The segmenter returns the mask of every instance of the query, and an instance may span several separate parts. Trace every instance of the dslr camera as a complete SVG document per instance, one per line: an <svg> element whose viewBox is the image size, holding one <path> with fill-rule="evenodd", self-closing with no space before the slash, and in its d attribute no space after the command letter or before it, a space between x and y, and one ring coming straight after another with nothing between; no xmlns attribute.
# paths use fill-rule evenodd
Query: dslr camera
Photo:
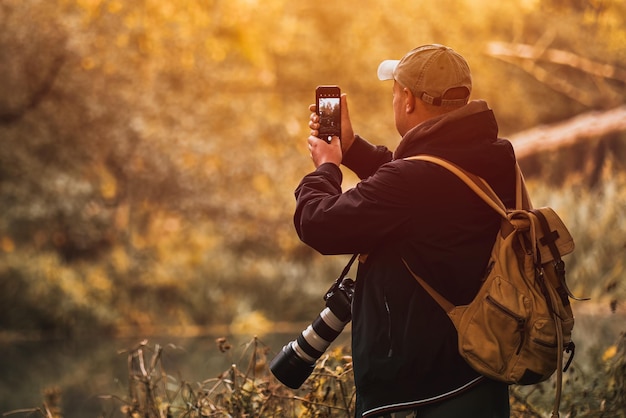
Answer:
<svg viewBox="0 0 626 418"><path fill-rule="evenodd" d="M355 282L349 278L343 278L343 274L324 295L326 306L312 323L294 340L285 345L270 363L270 370L281 383L293 389L298 389L313 371L316 362L334 340L338 337L345 327L351 320L351 307Z"/></svg>

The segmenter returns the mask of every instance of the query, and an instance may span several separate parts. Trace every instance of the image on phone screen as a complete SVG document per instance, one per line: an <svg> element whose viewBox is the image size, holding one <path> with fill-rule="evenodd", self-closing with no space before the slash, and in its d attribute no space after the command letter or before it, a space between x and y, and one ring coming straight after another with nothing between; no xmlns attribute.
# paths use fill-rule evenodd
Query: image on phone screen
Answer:
<svg viewBox="0 0 626 418"><path fill-rule="evenodd" d="M317 93L317 110L320 120L319 137L330 143L332 136L340 137L341 131L341 118L340 93L339 89L335 87L319 87Z"/></svg>

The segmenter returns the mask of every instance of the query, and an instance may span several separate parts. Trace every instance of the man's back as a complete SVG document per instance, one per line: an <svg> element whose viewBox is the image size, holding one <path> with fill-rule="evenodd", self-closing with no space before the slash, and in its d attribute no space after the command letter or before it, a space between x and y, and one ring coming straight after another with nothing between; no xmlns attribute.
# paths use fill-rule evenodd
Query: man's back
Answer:
<svg viewBox="0 0 626 418"><path fill-rule="evenodd" d="M438 44L414 49L400 61L380 64L379 77L394 80L393 105L395 122L402 139L393 154L384 147L375 147L353 133L347 113L342 114L342 132L345 143L341 148L336 138L324 145L313 134L309 139L309 149L317 169L303 178L296 191L297 204L294 221L300 239L322 254L362 254L358 272L352 306L352 346L357 397L357 416L382 416L393 411L449 405L453 402L473 402L491 418L492 406L508 415L508 398L506 385L486 381L461 358L457 349L457 333L450 320L436 303L414 279L401 259L454 304L468 303L478 291L499 225L499 216L454 175L433 163L404 159L419 154L428 154L444 158L486 179L504 202L511 206L515 192L515 159L511 143L497 138L498 128L494 115L484 102L476 101L467 104L472 80L466 62L450 49ZM352 189L342 192L339 160L363 179ZM453 406L463 415L464 403ZM311 129L317 129L316 118L311 118ZM479 405L492 396L495 401Z"/></svg>

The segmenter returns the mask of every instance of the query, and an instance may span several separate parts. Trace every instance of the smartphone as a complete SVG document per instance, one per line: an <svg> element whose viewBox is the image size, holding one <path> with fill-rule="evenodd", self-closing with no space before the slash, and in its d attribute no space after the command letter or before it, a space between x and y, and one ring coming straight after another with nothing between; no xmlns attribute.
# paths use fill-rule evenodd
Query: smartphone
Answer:
<svg viewBox="0 0 626 418"><path fill-rule="evenodd" d="M316 88L316 109L320 119L319 137L329 143L334 135L341 138L341 107L340 100L341 92L339 87L334 85L323 85Z"/></svg>

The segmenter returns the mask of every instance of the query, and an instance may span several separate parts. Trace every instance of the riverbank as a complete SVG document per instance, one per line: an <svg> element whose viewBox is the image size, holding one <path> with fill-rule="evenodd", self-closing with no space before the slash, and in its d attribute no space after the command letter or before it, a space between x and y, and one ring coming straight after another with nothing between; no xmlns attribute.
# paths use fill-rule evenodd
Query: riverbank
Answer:
<svg viewBox="0 0 626 418"><path fill-rule="evenodd" d="M100 416L103 402L99 395L126 396L128 378L127 353L145 339L149 346L159 345L164 348L164 366L166 371L177 379L189 382L200 382L219 375L233 364L240 362L247 364L246 349L256 335L260 343L267 347L266 355L269 360L288 342L295 339L308 323L272 323L273 332L262 334L232 332L245 329L232 324L215 327L193 327L140 330L129 330L122 336L83 336L79 338L63 338L45 339L30 335L9 335L10 342L0 340L0 393L12 396L0 396L0 413L23 408L35 407L41 404L43 392L51 388L58 388L63 395L65 418L84 418ZM590 374L598 373L597 365L610 348L616 344L620 335L626 331L626 309L619 305L613 314L609 304L598 304L583 302L574 302L576 317L574 340L577 346L574 367ZM332 346L350 346L350 329L347 328ZM216 340L221 337L226 337L230 350L222 350Z"/></svg>

